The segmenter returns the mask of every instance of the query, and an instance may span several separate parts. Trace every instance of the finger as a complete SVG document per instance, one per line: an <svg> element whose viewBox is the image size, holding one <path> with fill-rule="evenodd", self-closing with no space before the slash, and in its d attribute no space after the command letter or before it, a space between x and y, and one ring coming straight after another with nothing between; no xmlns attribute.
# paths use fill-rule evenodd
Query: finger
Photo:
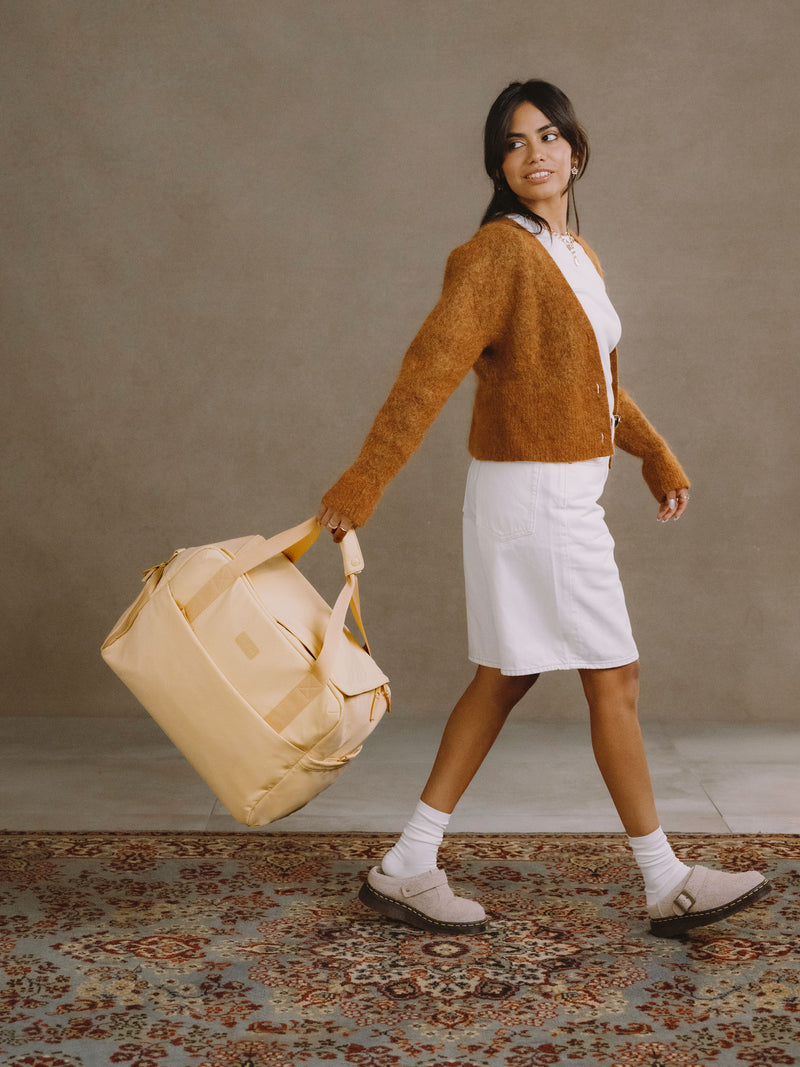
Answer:
<svg viewBox="0 0 800 1067"><path fill-rule="evenodd" d="M346 534L354 528L353 522L346 516L337 514L336 518L338 521L338 527L333 533L334 542L340 543L344 538Z"/></svg>
<svg viewBox="0 0 800 1067"><path fill-rule="evenodd" d="M317 516L317 520L322 527L333 533L338 526L338 517L336 512L329 507L321 508Z"/></svg>
<svg viewBox="0 0 800 1067"><path fill-rule="evenodd" d="M685 511L688 505L690 495L688 489L683 488L678 490L677 495L677 506L673 518L678 519Z"/></svg>
<svg viewBox="0 0 800 1067"><path fill-rule="evenodd" d="M327 528L331 532L334 541L338 543L342 541L346 533L353 528L354 524L348 517L330 508L325 509L321 509L318 515L318 520L323 528Z"/></svg>
<svg viewBox="0 0 800 1067"><path fill-rule="evenodd" d="M671 490L666 493L664 498L661 503L657 517L659 521L666 522L673 518L677 507L677 490Z"/></svg>

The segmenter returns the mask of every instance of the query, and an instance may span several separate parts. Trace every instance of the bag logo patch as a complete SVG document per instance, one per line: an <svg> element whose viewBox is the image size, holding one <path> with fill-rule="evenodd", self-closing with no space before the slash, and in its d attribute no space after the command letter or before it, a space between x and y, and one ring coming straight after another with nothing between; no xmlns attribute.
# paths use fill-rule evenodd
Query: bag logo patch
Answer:
<svg viewBox="0 0 800 1067"><path fill-rule="evenodd" d="M240 648L246 657L251 660L259 654L259 648L246 632L242 631L235 638L236 643Z"/></svg>

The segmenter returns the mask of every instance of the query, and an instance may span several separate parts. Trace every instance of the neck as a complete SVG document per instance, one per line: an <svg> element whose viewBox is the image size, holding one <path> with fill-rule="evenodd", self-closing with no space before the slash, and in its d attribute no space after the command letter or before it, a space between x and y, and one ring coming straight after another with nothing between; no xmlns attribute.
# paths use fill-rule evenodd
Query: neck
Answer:
<svg viewBox="0 0 800 1067"><path fill-rule="evenodd" d="M547 222L553 234L565 234L567 231L567 213L566 208L553 211L546 210L542 205L536 213Z"/></svg>
<svg viewBox="0 0 800 1067"><path fill-rule="evenodd" d="M530 202L525 202L528 207L541 218L545 220L554 234L562 234L567 232L567 222L568 204L566 195L562 195L559 199L553 200Z"/></svg>

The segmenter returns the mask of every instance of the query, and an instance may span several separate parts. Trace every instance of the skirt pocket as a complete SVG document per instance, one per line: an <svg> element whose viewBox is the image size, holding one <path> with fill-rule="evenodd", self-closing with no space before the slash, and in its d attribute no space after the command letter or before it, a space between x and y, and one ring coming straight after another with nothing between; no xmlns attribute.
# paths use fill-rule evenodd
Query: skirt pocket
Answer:
<svg viewBox="0 0 800 1067"><path fill-rule="evenodd" d="M498 540L508 541L535 533L541 464L534 462L498 462L473 460L468 473L464 507L465 516Z"/></svg>

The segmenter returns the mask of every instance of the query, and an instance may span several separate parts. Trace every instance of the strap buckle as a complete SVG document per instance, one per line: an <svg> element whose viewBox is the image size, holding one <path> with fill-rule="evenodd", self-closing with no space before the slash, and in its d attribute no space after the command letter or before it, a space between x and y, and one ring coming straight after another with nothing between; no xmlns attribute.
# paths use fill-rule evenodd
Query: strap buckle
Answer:
<svg viewBox="0 0 800 1067"><path fill-rule="evenodd" d="M695 906L696 900L691 893L684 889L676 896L673 902L674 907L679 910L679 914L684 915Z"/></svg>

